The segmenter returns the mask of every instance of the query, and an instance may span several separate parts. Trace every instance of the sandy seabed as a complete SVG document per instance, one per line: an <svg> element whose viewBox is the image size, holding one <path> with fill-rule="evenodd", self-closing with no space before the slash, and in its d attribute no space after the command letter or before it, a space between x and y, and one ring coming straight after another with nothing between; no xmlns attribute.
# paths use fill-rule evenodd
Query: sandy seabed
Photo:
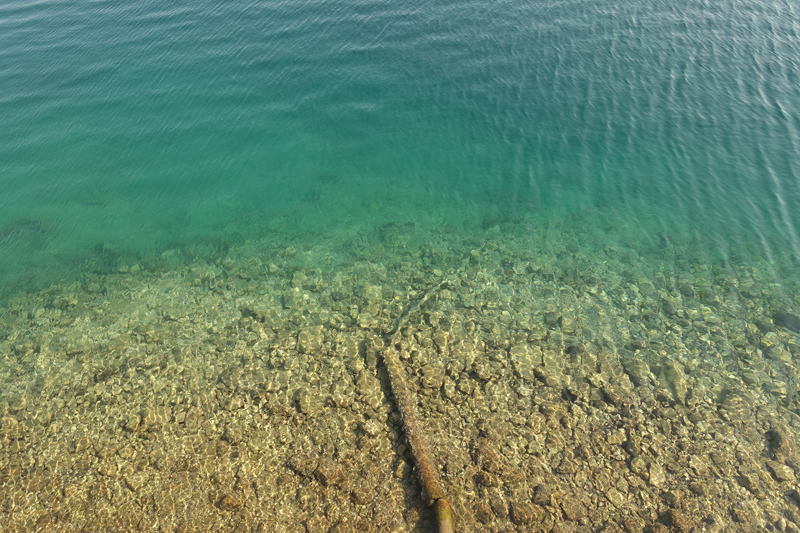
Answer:
<svg viewBox="0 0 800 533"><path fill-rule="evenodd" d="M588 250L559 228L535 236L524 226L487 225L480 237L428 231L403 220L336 241L251 240L223 249L171 250L150 263L117 264L112 271L87 271L80 279L14 298L0 312L0 515L1 531L145 531L338 532L435 531L435 522L418 482L380 354L385 348L398 350L461 531L647 532L800 532L799 380L800 337L785 326L797 304L773 274L783 266L753 261L718 263L696 256L674 239L662 239L654 245L667 260L660 264L641 258L646 250L605 244ZM434 287L429 300L410 316L397 346L387 347L388 333L401 316Z"/></svg>

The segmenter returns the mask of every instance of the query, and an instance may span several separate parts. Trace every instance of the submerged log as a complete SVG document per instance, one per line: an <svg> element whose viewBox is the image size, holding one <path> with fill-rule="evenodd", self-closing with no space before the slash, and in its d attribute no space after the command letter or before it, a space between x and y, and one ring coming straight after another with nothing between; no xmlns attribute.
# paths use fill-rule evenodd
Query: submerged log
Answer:
<svg viewBox="0 0 800 533"><path fill-rule="evenodd" d="M413 306L399 319L392 336L390 345L383 352L383 360L387 369L393 394L402 419L405 435L410 446L419 477L425 492L428 505L435 508L440 533L454 533L454 513L449 500L443 490L434 458L427 444L422 423L416 409L413 395L409 389L404 370L401 365L396 348L400 332L408 318L426 302L434 291L444 286L447 282L443 282L429 290L419 302Z"/></svg>

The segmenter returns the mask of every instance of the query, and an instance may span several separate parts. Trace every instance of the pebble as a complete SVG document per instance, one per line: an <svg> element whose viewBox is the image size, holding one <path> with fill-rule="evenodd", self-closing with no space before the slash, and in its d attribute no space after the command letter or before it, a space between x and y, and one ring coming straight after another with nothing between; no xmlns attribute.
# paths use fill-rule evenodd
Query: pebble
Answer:
<svg viewBox="0 0 800 533"><path fill-rule="evenodd" d="M137 414L131 416L127 418L123 425L124 429L129 432L134 432L138 430L140 426L141 420L141 416Z"/></svg>
<svg viewBox="0 0 800 533"><path fill-rule="evenodd" d="M529 526L541 522L544 516L545 512L541 507L522 501L514 502L510 505L511 521L515 524L521 526Z"/></svg>
<svg viewBox="0 0 800 533"><path fill-rule="evenodd" d="M767 461L766 464L777 480L781 482L795 483L796 478L794 470L786 465L776 461Z"/></svg>
<svg viewBox="0 0 800 533"><path fill-rule="evenodd" d="M135 473L137 474L132 474L125 477L125 482L127 486L130 490L134 492L138 492L149 480L149 475L146 473Z"/></svg>
<svg viewBox="0 0 800 533"><path fill-rule="evenodd" d="M298 335L298 350L302 353L314 353L321 350L324 342L324 330L323 326L315 326L301 329Z"/></svg>
<svg viewBox="0 0 800 533"><path fill-rule="evenodd" d="M574 522L586 516L587 510L584 504L577 499L571 496L565 496L561 503L561 507L567 519Z"/></svg>
<svg viewBox="0 0 800 533"><path fill-rule="evenodd" d="M222 437L225 441L232 445L237 445L244 440L244 434L240 427L234 426L226 427Z"/></svg>
<svg viewBox="0 0 800 533"><path fill-rule="evenodd" d="M313 473L315 478L325 487L340 483L343 479L343 472L341 466L329 459L322 459Z"/></svg>
<svg viewBox="0 0 800 533"><path fill-rule="evenodd" d="M231 512L235 512L241 510L244 505L244 500L241 496L233 494L225 494L221 499L218 504L219 508L225 511Z"/></svg>
<svg viewBox="0 0 800 533"><path fill-rule="evenodd" d="M374 419L369 419L362 424L362 429L364 430L365 434L371 437L376 437L383 432L384 427L381 423Z"/></svg>
<svg viewBox="0 0 800 533"><path fill-rule="evenodd" d="M666 478L664 470L662 466L655 462L652 462L649 467L649 484L654 487L659 488L663 486L666 482Z"/></svg>
<svg viewBox="0 0 800 533"><path fill-rule="evenodd" d="M663 370L665 381L665 386L668 388L672 395L674 400L685 405L687 393L687 387L682 368L675 362L671 360L665 360L663 366Z"/></svg>
<svg viewBox="0 0 800 533"><path fill-rule="evenodd" d="M294 456L288 461L287 466L296 473L304 477L309 477L316 469L318 465L318 462L316 458L310 455L304 454Z"/></svg>
<svg viewBox="0 0 800 533"><path fill-rule="evenodd" d="M694 521L679 511L672 509L666 513L666 520L673 528L676 533L691 533L694 529L696 525Z"/></svg>

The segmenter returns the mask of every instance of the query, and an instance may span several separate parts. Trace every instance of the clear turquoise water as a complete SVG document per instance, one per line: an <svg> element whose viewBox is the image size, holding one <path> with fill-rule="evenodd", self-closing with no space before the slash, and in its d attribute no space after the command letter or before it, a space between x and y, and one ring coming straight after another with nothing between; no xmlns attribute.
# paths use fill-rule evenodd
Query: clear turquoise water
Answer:
<svg viewBox="0 0 800 533"><path fill-rule="evenodd" d="M285 231L287 242L311 233L323 239L356 223L425 218L478 236L489 227L527 220L545 225L595 212L627 222L619 240L655 247L666 236L723 261L799 253L800 154L800 26L796 5L787 1L596 1L500 2L450 1L414 3L363 0L210 2L206 0L51 2L4 1L0 6L0 280L3 296L80 273L88 261L104 256L131 262L177 248L227 239L239 241L270 231ZM619 234L619 225L598 226L585 231Z"/></svg>

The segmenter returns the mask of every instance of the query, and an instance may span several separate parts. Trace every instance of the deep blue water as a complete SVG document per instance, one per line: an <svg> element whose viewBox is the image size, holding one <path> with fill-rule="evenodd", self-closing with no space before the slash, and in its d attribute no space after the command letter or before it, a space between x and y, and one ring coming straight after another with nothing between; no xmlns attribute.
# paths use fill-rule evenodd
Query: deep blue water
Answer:
<svg viewBox="0 0 800 533"><path fill-rule="evenodd" d="M766 259L800 253L798 208L800 204L800 25L796 6L789 1L591 1L499 2L447 1L410 4L385 1L54 1L8 1L0 5L0 283L5 296L78 273L87 260L106 253L131 263L176 248L231 238L257 238L267 231L285 231L287 241L312 234L323 239L356 223L417 220L420 225L450 224L468 236L511 224L567 224L645 249L659 241L681 242L718 261Z"/></svg>

